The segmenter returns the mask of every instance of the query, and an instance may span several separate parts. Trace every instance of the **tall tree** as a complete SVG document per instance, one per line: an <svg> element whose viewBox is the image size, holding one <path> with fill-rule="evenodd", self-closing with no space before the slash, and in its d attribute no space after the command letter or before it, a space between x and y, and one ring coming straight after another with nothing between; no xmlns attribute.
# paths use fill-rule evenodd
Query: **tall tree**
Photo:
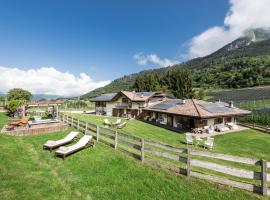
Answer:
<svg viewBox="0 0 270 200"><path fill-rule="evenodd" d="M15 100L31 101L33 97L31 93L29 91L19 88L15 88L10 90L9 89L7 97L8 101Z"/></svg>

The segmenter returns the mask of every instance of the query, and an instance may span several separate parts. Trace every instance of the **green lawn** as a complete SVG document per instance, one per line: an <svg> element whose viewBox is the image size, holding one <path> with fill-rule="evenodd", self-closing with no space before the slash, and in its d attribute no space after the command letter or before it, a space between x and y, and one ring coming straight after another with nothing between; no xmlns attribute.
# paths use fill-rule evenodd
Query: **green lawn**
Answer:
<svg viewBox="0 0 270 200"><path fill-rule="evenodd" d="M266 134L255 130L244 130L237 132L230 133L223 135L215 136L215 146L213 151L228 154L236 155L253 158L270 160L270 134ZM122 132L144 138L169 144L180 147L186 147L185 142L185 138L184 134L178 133L171 131L155 126L136 120L127 120L127 126L120 130ZM82 120L90 122L98 125L103 126L103 121L105 117L81 114L74 114L73 116ZM111 121L116 121L116 118L111 118L106 117ZM204 150L201 147L200 150Z"/></svg>
<svg viewBox="0 0 270 200"><path fill-rule="evenodd" d="M52 153L48 151L42 150L42 144L49 139L61 139L67 132L35 136L17 137L0 135L0 199L10 200L11 199L51 199L49 200L58 199L124 199L225 199L266 199L261 196L249 193L241 190L210 183L206 181L180 176L147 166L100 143L96 147L83 150L69 157L64 161L58 158L54 158ZM6 118L0 112L0 129Z"/></svg>

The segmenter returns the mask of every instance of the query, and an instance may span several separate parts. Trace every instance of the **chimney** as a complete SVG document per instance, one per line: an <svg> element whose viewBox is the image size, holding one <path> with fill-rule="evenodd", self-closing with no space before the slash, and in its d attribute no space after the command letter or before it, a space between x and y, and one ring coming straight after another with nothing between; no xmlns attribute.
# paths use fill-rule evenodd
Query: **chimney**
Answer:
<svg viewBox="0 0 270 200"><path fill-rule="evenodd" d="M233 102L234 101L230 101L229 103L229 107L232 108L234 107Z"/></svg>

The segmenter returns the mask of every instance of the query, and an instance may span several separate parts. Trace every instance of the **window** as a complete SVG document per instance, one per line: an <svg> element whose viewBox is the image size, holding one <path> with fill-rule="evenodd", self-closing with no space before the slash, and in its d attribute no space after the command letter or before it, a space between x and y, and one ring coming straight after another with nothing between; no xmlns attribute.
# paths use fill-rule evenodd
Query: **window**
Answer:
<svg viewBox="0 0 270 200"><path fill-rule="evenodd" d="M122 99L123 104L124 103L128 103L128 99L124 97Z"/></svg>

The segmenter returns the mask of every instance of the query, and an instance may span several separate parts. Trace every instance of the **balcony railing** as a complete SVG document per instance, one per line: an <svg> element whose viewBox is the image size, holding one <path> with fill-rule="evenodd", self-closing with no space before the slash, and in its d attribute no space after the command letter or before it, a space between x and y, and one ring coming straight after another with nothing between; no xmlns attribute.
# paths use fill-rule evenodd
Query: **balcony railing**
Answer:
<svg viewBox="0 0 270 200"><path fill-rule="evenodd" d="M131 105L132 104L123 102L119 102L117 103L116 103L115 107L118 108L127 108L131 106Z"/></svg>

